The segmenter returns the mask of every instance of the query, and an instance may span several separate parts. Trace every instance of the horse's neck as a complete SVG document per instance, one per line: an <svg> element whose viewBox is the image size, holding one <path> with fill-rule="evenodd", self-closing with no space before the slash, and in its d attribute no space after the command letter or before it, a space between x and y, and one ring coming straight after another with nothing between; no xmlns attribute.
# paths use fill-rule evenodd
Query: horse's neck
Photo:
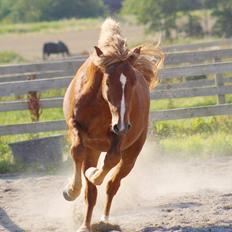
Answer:
<svg viewBox="0 0 232 232"><path fill-rule="evenodd" d="M85 78L87 78L87 81L83 84L82 89L82 93L79 102L79 104L83 106L83 105L87 106L95 102L100 99L101 93L101 84L102 78L100 73L97 69L93 64L91 64L86 68L85 73Z"/></svg>

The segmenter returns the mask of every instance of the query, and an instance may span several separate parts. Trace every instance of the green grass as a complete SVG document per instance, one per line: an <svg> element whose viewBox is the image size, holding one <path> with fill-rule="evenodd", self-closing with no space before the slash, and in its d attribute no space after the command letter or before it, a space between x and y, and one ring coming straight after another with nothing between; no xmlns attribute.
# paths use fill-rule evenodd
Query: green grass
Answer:
<svg viewBox="0 0 232 232"><path fill-rule="evenodd" d="M12 51L4 51L0 52L0 64L18 63L21 63L26 61L22 56Z"/></svg>
<svg viewBox="0 0 232 232"><path fill-rule="evenodd" d="M215 105L217 102L217 101L216 97L195 97L193 98L187 98L171 99L155 100L151 101L151 111L158 110L172 109L177 108L194 107L211 105ZM228 99L229 102L232 99Z"/></svg>
<svg viewBox="0 0 232 232"><path fill-rule="evenodd" d="M215 117L206 117L189 119L175 120L165 121L161 121L154 123L154 129L157 135L160 139L164 139L168 137L173 138L171 137L176 137L191 136L197 134L201 134L207 136L211 136L211 134L216 133L223 133L230 134L230 133L232 129L232 116L217 116Z"/></svg>
<svg viewBox="0 0 232 232"><path fill-rule="evenodd" d="M93 19L89 18L91 19L73 19L54 21L45 22L27 23L12 24L0 23L0 34L18 33L20 34L24 33L39 32L44 32L53 33L62 31L63 32L70 30L74 30L78 31L90 29L95 29L101 25L102 19Z"/></svg>
<svg viewBox="0 0 232 232"><path fill-rule="evenodd" d="M164 138L159 141L159 147L162 154L168 156L174 156L180 158L190 159L209 158L219 156L232 156L232 135L228 133L222 132L215 132L210 135L208 134L204 134L198 133L193 135L185 136L175 136Z"/></svg>
<svg viewBox="0 0 232 232"><path fill-rule="evenodd" d="M0 124L2 125L13 124L22 123L26 123L30 122L31 118L30 116L30 112L26 110L22 111L20 111L8 112L0 113ZM54 109L42 109L42 113L40 119L40 121L44 121L59 120L64 118L62 108L56 108Z"/></svg>

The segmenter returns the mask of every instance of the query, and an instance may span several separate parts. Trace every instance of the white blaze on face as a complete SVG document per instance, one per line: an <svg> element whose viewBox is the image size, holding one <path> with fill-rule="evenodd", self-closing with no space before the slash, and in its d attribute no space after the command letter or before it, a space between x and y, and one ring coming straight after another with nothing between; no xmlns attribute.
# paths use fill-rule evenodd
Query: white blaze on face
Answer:
<svg viewBox="0 0 232 232"><path fill-rule="evenodd" d="M123 130L125 128L124 121L124 117L126 109L125 102L125 92L124 94L125 90L126 80L126 76L122 74L121 73L120 80L120 81L122 85L122 97L120 107L121 105L120 110L120 120L121 118L120 130Z"/></svg>

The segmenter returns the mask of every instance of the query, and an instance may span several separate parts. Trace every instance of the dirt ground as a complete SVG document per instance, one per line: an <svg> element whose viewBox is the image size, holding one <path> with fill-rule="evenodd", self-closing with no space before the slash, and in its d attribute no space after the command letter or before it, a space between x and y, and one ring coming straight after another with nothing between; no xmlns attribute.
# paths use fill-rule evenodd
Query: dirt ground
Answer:
<svg viewBox="0 0 232 232"><path fill-rule="evenodd" d="M95 28L97 29L78 31L78 30L58 32L54 33L44 32L29 33L21 34L8 34L0 36L0 51L13 51L19 54L29 61L40 61L42 58L42 47L45 42L56 42L60 40L64 41L70 49L71 54L78 54L84 52L93 50L93 46L97 45L98 38L99 36L100 28ZM127 38L130 45L133 45L144 40L146 36L142 27L133 25L125 24L121 25L123 35ZM59 56L53 55L50 59L55 59L59 58Z"/></svg>
<svg viewBox="0 0 232 232"><path fill-rule="evenodd" d="M93 231L116 231L115 229L125 232L164 232L168 231L177 232L232 232L232 158L226 157L207 160L183 161L172 159L167 159L156 156L152 150L146 147L142 153L133 171L123 182L120 190L114 200L110 222L116 226L114 230L100 230L96 228L103 228L103 224L95 224ZM0 178L0 232L21 232L19 231L36 232L72 232L76 230L81 222L83 207L83 194L74 202L66 202L62 197L62 189L71 173L63 172L55 175L35 174L31 176L25 174L9 175L2 175ZM93 219L93 223L97 223L102 211L104 200L104 186L99 186L98 202L95 208Z"/></svg>

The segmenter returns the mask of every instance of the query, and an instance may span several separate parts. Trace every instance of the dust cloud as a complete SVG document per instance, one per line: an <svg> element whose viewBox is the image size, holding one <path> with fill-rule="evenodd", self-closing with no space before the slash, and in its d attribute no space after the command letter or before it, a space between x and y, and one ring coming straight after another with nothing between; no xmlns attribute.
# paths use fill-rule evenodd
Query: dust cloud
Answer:
<svg viewBox="0 0 232 232"><path fill-rule="evenodd" d="M174 156L163 156L161 153L152 142L147 142L138 158L138 159L134 168L128 176L122 181L120 189L114 199L112 210L113 213L119 213L123 210L133 209L142 206L149 206L152 202L156 202L162 196L172 197L179 196L189 193L197 193L205 190L222 192L232 190L232 173L231 169L232 165L232 159L228 157L215 158L209 159L196 159L184 160ZM100 186L101 189L98 201L101 203L96 207L102 208L105 196L104 192L106 187Z"/></svg>

